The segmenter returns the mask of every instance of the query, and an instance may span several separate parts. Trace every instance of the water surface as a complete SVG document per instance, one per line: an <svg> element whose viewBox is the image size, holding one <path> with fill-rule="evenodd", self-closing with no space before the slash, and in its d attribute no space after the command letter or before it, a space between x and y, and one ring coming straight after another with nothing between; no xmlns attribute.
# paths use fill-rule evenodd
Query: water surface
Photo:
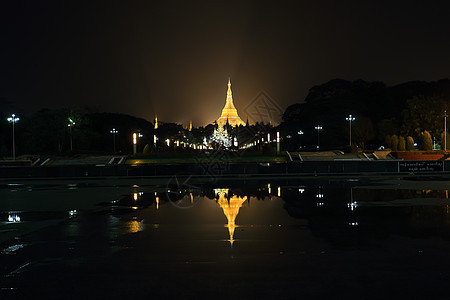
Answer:
<svg viewBox="0 0 450 300"><path fill-rule="evenodd" d="M223 298L286 298L294 296L308 298L338 298L418 297L445 298L446 284L450 276L448 258L450 251L450 215L447 180L443 178L429 182L391 178L387 180L338 179L231 181L203 181L184 178L158 182L148 179L44 182L32 181L0 184L1 293L8 297L39 296L78 298L116 298L138 296L157 298L179 297L190 298L208 297Z"/></svg>

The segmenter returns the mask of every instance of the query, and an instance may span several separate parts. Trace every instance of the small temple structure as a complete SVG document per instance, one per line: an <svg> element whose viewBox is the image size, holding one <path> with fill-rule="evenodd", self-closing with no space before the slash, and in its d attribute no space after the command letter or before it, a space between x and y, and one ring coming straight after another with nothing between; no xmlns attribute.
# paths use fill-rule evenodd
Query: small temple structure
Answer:
<svg viewBox="0 0 450 300"><path fill-rule="evenodd" d="M233 102L230 78L228 81L228 87L226 101L225 105L222 111L221 117L217 120L217 124L221 127L222 127L228 123L230 125L234 127L240 125L245 126L246 124L239 116Z"/></svg>

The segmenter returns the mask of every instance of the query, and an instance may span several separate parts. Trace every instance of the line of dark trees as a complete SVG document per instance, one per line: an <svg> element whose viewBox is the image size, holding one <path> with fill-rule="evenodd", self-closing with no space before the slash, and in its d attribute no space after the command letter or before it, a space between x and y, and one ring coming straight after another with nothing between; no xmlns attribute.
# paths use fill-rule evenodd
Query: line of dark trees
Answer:
<svg viewBox="0 0 450 300"><path fill-rule="evenodd" d="M349 122L345 119L350 113L357 119L352 122L352 142L360 148L375 149L382 145L393 148L410 148L416 141L422 149L431 147L430 138L439 144L443 139L444 123L443 112L450 109L450 82L447 78L433 82L409 82L389 87L380 82L367 82L362 80L350 81L336 79L312 88L303 102L289 106L282 115L282 123L274 128L269 125L255 124L246 128L228 129L232 134L237 137L239 144L251 142L255 138L262 139L269 131L273 138L277 130L281 133L283 150L315 149L317 144L317 131L315 127L319 125L323 128L320 132L320 141L321 149L332 148L344 148L349 142ZM31 115L25 115L13 109L7 101L0 99L0 157L11 157L12 134L11 125L6 120L13 111L22 118L16 125L16 154L65 155L76 153L89 153L100 154L113 152L113 137L110 131L114 128L119 131L116 135L116 153L132 154L132 132L140 132L143 136L138 143L138 152L146 152L174 150L181 151L191 151L174 145L175 140L201 144L204 137L210 136L216 127L212 124L189 131L178 124L170 123L160 123L156 132L154 124L144 119L122 114L102 113L93 113L74 108L56 109L43 109ZM76 123L71 130L74 151L70 151L70 138L69 117ZM154 133L159 139L156 148L153 142ZM167 138L172 140L170 147L164 146ZM257 150L263 150L260 145ZM450 145L450 136L447 140Z"/></svg>
<svg viewBox="0 0 450 300"><path fill-rule="evenodd" d="M142 137L138 138L137 147L137 153L172 152L194 152L192 148L184 146L182 142L199 145L203 144L204 138L212 135L218 125L210 124L204 127L193 128L191 132L180 124L159 122L158 128L154 130L154 124L144 119L122 114L110 113L91 113L79 108L65 108L63 109L43 109L31 115L25 115L16 112L20 119L15 128L16 155L59 155L63 156L79 154L112 154L114 147L114 138L111 132L113 128L117 130L115 137L115 144L116 154L131 154L133 150L132 137L133 133L139 133ZM1 120L0 125L0 158L7 158L12 156L12 126L6 120L10 114L4 111L16 111L12 109L2 109L0 113ZM258 124L247 127L234 128L227 126L228 132L242 143L244 141L250 141L261 130L272 127L267 125ZM73 127L69 127L69 119L76 123ZM154 139L155 134L158 139L155 146ZM166 139L170 139L170 145L166 145ZM72 137L72 151L70 147L70 141ZM176 141L180 142L178 147Z"/></svg>
<svg viewBox="0 0 450 300"><path fill-rule="evenodd" d="M435 143L439 143L443 140L444 122L444 111L450 109L450 82L447 78L433 82L414 81L388 87L383 82L367 82L362 80L350 81L335 79L321 85L311 88L304 102L292 105L287 108L282 117L283 120L279 127L284 137L288 135L292 137L291 141L285 141L285 148L295 149L300 143L300 138L303 146L317 145L317 133L316 126L320 124L323 128L320 132L320 144L329 147L341 147L349 143L349 123L345 118L350 114L357 118L352 124L352 142L359 147L369 149L377 148L382 145L392 147L392 137L405 140L405 149L410 136L418 144L418 148L428 147L428 141L424 143L428 131ZM303 131L305 135L298 135L299 130Z"/></svg>

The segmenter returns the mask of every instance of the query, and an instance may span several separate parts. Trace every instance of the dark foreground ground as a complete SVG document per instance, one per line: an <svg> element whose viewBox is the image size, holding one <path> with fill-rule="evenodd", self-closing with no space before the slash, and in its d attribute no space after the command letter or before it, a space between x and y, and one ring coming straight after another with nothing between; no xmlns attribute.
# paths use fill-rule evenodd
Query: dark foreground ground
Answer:
<svg viewBox="0 0 450 300"><path fill-rule="evenodd" d="M183 180L175 184L162 179L118 179L42 181L15 181L3 180L0 184L0 275L1 299L25 298L38 299L109 299L143 297L147 298L286 299L294 297L308 299L448 299L448 283L450 279L450 226L448 190L450 177L428 177L421 178L310 178L282 180L275 178L255 181ZM226 218L225 207L232 208L239 199L243 201L237 211L235 234L230 239L230 220ZM229 188L230 197L223 203L216 195L218 188ZM7 222L11 214L20 215L21 222Z"/></svg>

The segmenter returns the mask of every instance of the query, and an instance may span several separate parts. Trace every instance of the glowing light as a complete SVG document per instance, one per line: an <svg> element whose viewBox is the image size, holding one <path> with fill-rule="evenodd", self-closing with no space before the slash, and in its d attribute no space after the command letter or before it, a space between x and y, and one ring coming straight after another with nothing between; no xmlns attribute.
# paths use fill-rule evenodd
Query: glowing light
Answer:
<svg viewBox="0 0 450 300"><path fill-rule="evenodd" d="M68 122L68 127L73 127L76 123L70 118L68 118L69 124Z"/></svg>
<svg viewBox="0 0 450 300"><path fill-rule="evenodd" d="M20 216L17 214L12 214L8 215L8 221L14 223L20 222L21 220Z"/></svg>
<svg viewBox="0 0 450 300"><path fill-rule="evenodd" d="M226 148L228 148L232 145L232 141L231 137L228 133L226 128L222 126L219 125L218 128L214 129L214 131L210 138L212 141L217 143L221 145Z"/></svg>
<svg viewBox="0 0 450 300"><path fill-rule="evenodd" d="M217 124L221 127L225 126L227 123L233 127L241 125L245 126L246 124L239 116L233 102L231 87L231 83L229 79L228 84L228 88L227 92L226 103L222 111L221 117L217 120Z"/></svg>
<svg viewBox="0 0 450 300"><path fill-rule="evenodd" d="M355 121L355 116L354 118L351 114L345 119L348 121L349 121L350 128L349 133L350 138L349 139L349 144L351 147L352 141L352 131L351 127L352 121Z"/></svg>
<svg viewBox="0 0 450 300"><path fill-rule="evenodd" d="M278 189L277 196L280 197L281 197L281 187L278 187Z"/></svg>
<svg viewBox="0 0 450 300"><path fill-rule="evenodd" d="M268 193L271 194L271 186L269 182L268 187Z"/></svg>
<svg viewBox="0 0 450 300"><path fill-rule="evenodd" d="M11 117L7 118L7 121L11 123L15 123L21 119L18 117L17 118L15 114L12 114Z"/></svg>
<svg viewBox="0 0 450 300"><path fill-rule="evenodd" d="M235 240L234 241L234 236L235 228L238 227L235 223L236 218L243 203L247 200L247 196L241 197L237 197L239 196L234 195L227 200L229 189L215 189L215 193L219 196L218 203L223 210L225 216L226 216L228 223L224 226L228 228L229 234L229 242L232 247Z"/></svg>
<svg viewBox="0 0 450 300"><path fill-rule="evenodd" d="M136 145L137 143L137 134L135 133L133 133L133 144Z"/></svg>
<svg viewBox="0 0 450 300"><path fill-rule="evenodd" d="M348 209L349 207L352 212L358 205L357 202L350 202L352 203L347 203Z"/></svg>
<svg viewBox="0 0 450 300"><path fill-rule="evenodd" d="M141 231L144 229L144 225L143 221L131 220L132 221L125 222L124 225L125 229L127 233L136 233Z"/></svg>
<svg viewBox="0 0 450 300"><path fill-rule="evenodd" d="M157 195L156 191L155 193L155 197L156 207L157 211L159 208L160 199L159 198Z"/></svg>
<svg viewBox="0 0 450 300"><path fill-rule="evenodd" d="M118 132L114 127L110 132L112 135L113 133L113 150L114 154L116 152L116 148L115 144L116 144L115 140L115 136Z"/></svg>
<svg viewBox="0 0 450 300"><path fill-rule="evenodd" d="M13 138L12 142L13 146L13 160L15 160L15 123L21 119L15 116L17 115L13 114L12 113L11 117L7 118L8 122L12 123L12 129L13 133L12 138Z"/></svg>
<svg viewBox="0 0 450 300"><path fill-rule="evenodd" d="M136 202L138 199L138 193L134 193L133 196L133 198Z"/></svg>
<svg viewBox="0 0 450 300"><path fill-rule="evenodd" d="M317 130L317 148L321 147L320 146L320 138L319 133L321 129L322 131L323 127L319 125L318 125L314 128Z"/></svg>

